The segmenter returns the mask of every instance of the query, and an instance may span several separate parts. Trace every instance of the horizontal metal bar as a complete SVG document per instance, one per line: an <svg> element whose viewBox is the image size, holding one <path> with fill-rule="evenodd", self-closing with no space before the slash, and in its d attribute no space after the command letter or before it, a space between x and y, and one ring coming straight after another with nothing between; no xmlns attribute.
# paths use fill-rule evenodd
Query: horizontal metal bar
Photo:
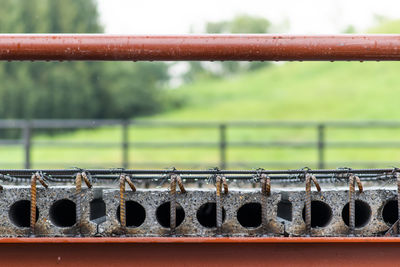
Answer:
<svg viewBox="0 0 400 267"><path fill-rule="evenodd" d="M57 140L51 141L40 140L32 142L32 146L47 147L53 147L74 148L78 147L82 148L111 148L120 147L120 143L114 142L95 142L75 141L61 141Z"/></svg>
<svg viewBox="0 0 400 267"><path fill-rule="evenodd" d="M221 125L225 125L229 127L243 127L250 128L248 127L261 128L267 127L286 128L309 128L323 125L327 127L342 128L373 128L377 127L388 128L400 128L400 121L327 121L224 121L208 122L200 121L196 122L184 121L179 122L175 121L167 121L145 120L142 121L131 121L130 123L135 126L154 127L193 127L193 128L200 127L209 127L213 128Z"/></svg>
<svg viewBox="0 0 400 267"><path fill-rule="evenodd" d="M0 120L0 128L9 129L14 129L23 128L27 126L27 125L32 128L44 129L59 128L63 129L78 128L92 128L102 126L106 126L119 125L123 122L120 120L91 120L61 119L51 119L21 120L17 119L13 120L9 119L10 120Z"/></svg>
<svg viewBox="0 0 400 267"><path fill-rule="evenodd" d="M5 129L20 129L26 127L28 125L33 128L44 129L56 129L93 128L101 126L110 126L121 125L122 123L126 123L132 126L140 127L185 128L215 128L221 125L225 125L229 127L244 127L248 128L252 127L257 128L271 127L282 128L307 128L316 127L323 124L325 127L344 128L400 128L400 121L228 121L210 122L200 121L196 122L184 121L168 121L146 120L127 120L129 121L115 120L87 119L82 119L78 120L74 119L38 119L34 120L4 119L0 119L0 128Z"/></svg>
<svg viewBox="0 0 400 267"><path fill-rule="evenodd" d="M243 148L241 147L258 148L274 148L278 147L293 148L316 148L318 142L314 141L274 141L270 142L266 141L233 141L225 143L230 147ZM159 149L168 148L217 148L220 144L217 142L172 142L154 141L152 142L129 142L129 146L133 148L161 148ZM99 148L110 148L119 147L121 143L115 142L100 142L78 141L66 141L54 140L52 141L39 140L32 142L32 146L41 146L52 147L50 146L71 148L76 147ZM351 141L333 141L331 142L325 142L324 145L331 148L400 148L400 142L392 141L357 141L359 142ZM23 140L0 140L0 145L18 145L23 144Z"/></svg>
<svg viewBox="0 0 400 267"><path fill-rule="evenodd" d="M304 177L297 175L270 175L271 181L278 183L285 183L304 182ZM315 175L320 182L347 182L347 176L340 176L328 174L321 174L319 175ZM150 180L157 183L164 180L168 179L168 176L162 175L134 175L130 177L134 180ZM363 174L358 174L359 178L364 181L375 181L392 179L393 177L389 175ZM74 181L76 173L72 175L49 175L47 179L52 182L69 182ZM184 181L189 180L190 182L203 180L207 181L210 179L210 175L179 175ZM104 181L114 181L119 179L120 173L119 174L97 175L90 174L93 179ZM28 181L31 177L31 174L22 174L18 175L8 175L0 176L0 179L8 181L9 180L24 180ZM229 180L248 180L251 182L255 182L255 175L225 175L224 177Z"/></svg>
<svg viewBox="0 0 400 267"><path fill-rule="evenodd" d="M129 169L117 168L115 169L85 169L85 171L95 175L117 174L124 173L134 175L149 175L154 174L167 175L173 173L177 174L198 175L202 174L213 175L221 174L230 175L255 175L263 173L269 175L277 174L290 175L290 174L297 175L301 175L306 173L319 174L347 174L351 173L358 174L389 174L399 169L393 168L371 169L350 169L346 168L342 169L318 169L314 170L308 169L284 170L220 170L216 169L202 170L181 170L169 169L165 170L147 169ZM80 169L6 169L0 170L0 174L7 175L19 175L30 174L37 172L47 173L49 175L73 175Z"/></svg>
<svg viewBox="0 0 400 267"><path fill-rule="evenodd" d="M45 267L57 264L68 266L125 266L131 261L140 266L157 266L165 264L173 266L219 266L228 265L233 267L246 265L251 266L267 265L275 266L393 266L398 260L398 252L400 248L400 240L396 237L300 237L239 237L163 237L129 238L125 237L103 238L99 237L89 238L73 238L57 237L55 238L7 238L0 240L1 244L0 256L3 265L8 266L28 265ZM178 251L178 257L170 257ZM218 257L214 256L218 251Z"/></svg>
<svg viewBox="0 0 400 267"><path fill-rule="evenodd" d="M383 120L375 121L217 121L213 122L205 121L168 121L146 120L132 120L127 122L133 126L154 127L169 127L198 128L196 127L212 128L224 125L231 127L253 127L257 128L261 127L294 128L301 128L316 127L320 125L323 125L327 127L344 128L373 128L377 127L388 128L400 128L400 121L381 121Z"/></svg>
<svg viewBox="0 0 400 267"><path fill-rule="evenodd" d="M242 34L230 35L116 35L95 34L1 34L0 39L0 60L109 60L114 61L118 60L137 61L170 60L176 61L181 60L267 60L271 61L288 60L355 60L359 61L374 60L400 60L400 35L288 35L254 34L246 35Z"/></svg>
<svg viewBox="0 0 400 267"><path fill-rule="evenodd" d="M325 146L332 148L388 148L399 148L400 146L400 142L392 141L372 141L374 142L366 141L361 141L357 142L351 141L342 141L340 142L325 142Z"/></svg>
<svg viewBox="0 0 400 267"><path fill-rule="evenodd" d="M23 140L14 140L0 139L0 145L3 146L8 146L19 145L23 144Z"/></svg>
<svg viewBox="0 0 400 267"><path fill-rule="evenodd" d="M38 140L31 143L32 146L41 147L53 147L74 148L78 147L83 148L111 148L120 147L122 143L112 142L103 142L69 141L64 141L56 140L52 141ZM183 148L216 148L219 144L216 142L159 142L128 142L129 146L133 148ZM0 140L0 145L16 145L23 144L23 140Z"/></svg>
<svg viewBox="0 0 400 267"><path fill-rule="evenodd" d="M374 243L400 243L400 238L396 237L249 237L251 238L245 237L121 237L116 237L35 237L14 237L0 238L0 243L3 244L80 244L103 243L112 243L116 244L121 243L136 243L141 244L152 243L150 244L159 243L182 243L186 244L195 243L264 243L340 243L357 243L361 242Z"/></svg>
<svg viewBox="0 0 400 267"><path fill-rule="evenodd" d="M217 142L170 142L154 141L152 142L129 142L129 146L133 148L152 148L156 149L171 148L217 148L220 144ZM111 142L95 142L73 141L44 141L40 140L38 141L32 142L32 145L39 146L45 146L49 147L53 146L62 147L77 147L100 148L108 148L119 147L121 143ZM284 147L307 148L312 148L316 146L316 142L289 142L281 141L283 142L276 141L278 142L226 142L231 147L254 147L258 148L273 147ZM18 144L22 143L21 141L17 142L15 141L9 142L5 140L4 144ZM2 143L0 139L0 146Z"/></svg>

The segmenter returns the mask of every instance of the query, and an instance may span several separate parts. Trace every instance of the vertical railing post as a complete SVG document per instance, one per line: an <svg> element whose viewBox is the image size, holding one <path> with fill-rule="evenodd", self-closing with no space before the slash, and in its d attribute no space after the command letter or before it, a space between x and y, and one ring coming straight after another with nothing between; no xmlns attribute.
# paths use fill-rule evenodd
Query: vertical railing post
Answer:
<svg viewBox="0 0 400 267"><path fill-rule="evenodd" d="M124 169L128 169L129 167L129 121L127 120L123 120L121 125L122 127L122 165Z"/></svg>
<svg viewBox="0 0 400 267"><path fill-rule="evenodd" d="M220 124L219 127L220 138L219 142L220 158L220 167L221 169L225 169L227 168L226 157L226 145L227 147L226 138L226 124Z"/></svg>
<svg viewBox="0 0 400 267"><path fill-rule="evenodd" d="M30 169L31 167L31 137L32 131L31 126L29 121L25 121L25 123L23 127L23 136L24 154L24 160L25 158L24 164L24 168L26 169Z"/></svg>
<svg viewBox="0 0 400 267"><path fill-rule="evenodd" d="M323 169L325 166L324 158L325 140L325 125L323 124L319 124L317 128L318 134L317 148L318 150L318 167L319 169Z"/></svg>

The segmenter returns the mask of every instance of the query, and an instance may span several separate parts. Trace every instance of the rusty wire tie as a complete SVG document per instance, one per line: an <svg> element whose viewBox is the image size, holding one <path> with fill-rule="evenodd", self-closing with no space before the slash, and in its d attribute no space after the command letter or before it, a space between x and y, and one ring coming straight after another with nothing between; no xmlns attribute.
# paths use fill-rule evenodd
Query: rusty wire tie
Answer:
<svg viewBox="0 0 400 267"><path fill-rule="evenodd" d="M76 207L76 213L77 225L79 229L81 228L82 224L82 191L82 178L89 189L92 188L92 185L86 173L87 172L78 172L75 179L76 189L75 193Z"/></svg>
<svg viewBox="0 0 400 267"><path fill-rule="evenodd" d="M126 228L126 217L125 198L125 183L128 183L133 193L134 192L136 191L136 188L128 175L122 174L120 176L120 223L122 228Z"/></svg>
<svg viewBox="0 0 400 267"><path fill-rule="evenodd" d="M41 173L37 172L31 176L31 187L30 191L31 195L30 216L30 227L31 235L35 235L36 214L37 192L37 187L36 189L37 180L39 180L39 181L43 187L47 189L49 187L48 186L45 181L44 175Z"/></svg>
<svg viewBox="0 0 400 267"><path fill-rule="evenodd" d="M0 190L1 192L4 188L1 184L0 186ZM2 176L3 179L4 177L4 175L0 175Z"/></svg>
<svg viewBox="0 0 400 267"><path fill-rule="evenodd" d="M225 195L228 194L228 186L226 178L223 176L217 175L216 178L216 218L217 234L221 234L222 232L222 220L223 220L222 212L221 195L222 187L223 185Z"/></svg>
<svg viewBox="0 0 400 267"><path fill-rule="evenodd" d="M262 225L264 229L265 230L266 230L268 222L267 202L267 198L271 195L271 181L270 177L263 173L264 174L258 175L260 176L261 192L261 211Z"/></svg>
<svg viewBox="0 0 400 267"><path fill-rule="evenodd" d="M184 187L182 180L180 176L176 174L171 174L170 177L170 224L171 234L175 234L176 224L176 209L177 205L176 196L176 185L177 183L181 193L185 193L187 192Z"/></svg>
<svg viewBox="0 0 400 267"><path fill-rule="evenodd" d="M360 193L364 192L363 191L363 187L361 181L359 177L353 174L349 174L349 231L351 236L354 236L355 232L355 200L354 196L355 192L355 184L356 182Z"/></svg>
<svg viewBox="0 0 400 267"><path fill-rule="evenodd" d="M307 235L311 235L311 181L313 182L317 190L317 191L321 193L321 188L315 176L308 173L306 173L305 176L306 190L305 209L305 217L306 229Z"/></svg>

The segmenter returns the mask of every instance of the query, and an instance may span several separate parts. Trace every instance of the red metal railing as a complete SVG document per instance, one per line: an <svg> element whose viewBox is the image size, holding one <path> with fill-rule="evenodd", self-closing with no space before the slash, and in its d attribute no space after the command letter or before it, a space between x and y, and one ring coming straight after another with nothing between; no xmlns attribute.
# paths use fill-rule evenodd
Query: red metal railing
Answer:
<svg viewBox="0 0 400 267"><path fill-rule="evenodd" d="M289 35L178 35L157 36L86 34L81 35L73 34L56 35L52 34L2 34L0 38L0 60L123 60L127 61L178 60L266 60L270 61L287 60L324 60L328 61L345 60L359 61L376 60L400 60L400 35L321 35L311 36Z"/></svg>
<svg viewBox="0 0 400 267"><path fill-rule="evenodd" d="M254 238L187 238L137 238L109 238L105 239L89 238L10 238L8 239L0 239L0 250L1 262L3 266L54 266L58 264L65 266L172 266L308 266L397 266L400 244L397 238Z"/></svg>

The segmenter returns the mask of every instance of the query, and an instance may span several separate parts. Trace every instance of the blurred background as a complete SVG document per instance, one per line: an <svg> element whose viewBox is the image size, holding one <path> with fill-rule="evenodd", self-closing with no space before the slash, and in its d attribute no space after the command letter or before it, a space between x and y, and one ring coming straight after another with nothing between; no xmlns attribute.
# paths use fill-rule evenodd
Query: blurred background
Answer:
<svg viewBox="0 0 400 267"><path fill-rule="evenodd" d="M400 155L399 62L0 62L0 168L172 168L191 168L198 169L216 167L235 169L244 168L296 169L307 166L313 168L363 167L383 167L398 166ZM351 33L400 33L400 2L387 0L375 1L320 1L217 1L205 0L201 1L55 0L0 0L0 33L97 33L120 34L256 33L328 34Z"/></svg>

